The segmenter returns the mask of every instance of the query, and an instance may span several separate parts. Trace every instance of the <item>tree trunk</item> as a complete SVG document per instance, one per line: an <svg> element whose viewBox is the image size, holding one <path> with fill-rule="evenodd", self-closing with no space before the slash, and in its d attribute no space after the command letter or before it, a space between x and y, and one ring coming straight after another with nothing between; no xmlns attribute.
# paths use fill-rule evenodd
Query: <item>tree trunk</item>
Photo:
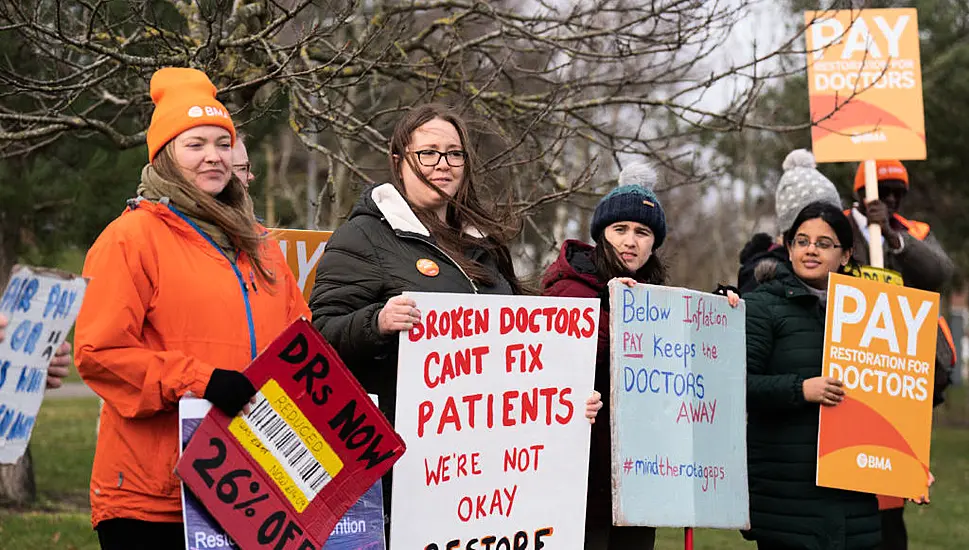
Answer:
<svg viewBox="0 0 969 550"><path fill-rule="evenodd" d="M33 464L29 445L24 455L17 463L8 465L0 465L0 503L18 505L24 505L33 502L36 498L36 488Z"/></svg>
<svg viewBox="0 0 969 550"><path fill-rule="evenodd" d="M0 503L11 503L17 505L23 505L34 501L36 496L33 465L29 447L24 455L17 463L8 465L0 465ZM5 224L0 227L0 290L5 289L10 273L17 258L17 246L19 234L17 229Z"/></svg>

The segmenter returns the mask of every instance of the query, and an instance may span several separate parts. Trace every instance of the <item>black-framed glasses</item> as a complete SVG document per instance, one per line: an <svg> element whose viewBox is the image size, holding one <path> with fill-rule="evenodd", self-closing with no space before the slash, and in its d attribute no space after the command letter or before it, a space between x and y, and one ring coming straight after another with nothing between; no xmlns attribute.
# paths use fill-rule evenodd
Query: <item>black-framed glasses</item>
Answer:
<svg viewBox="0 0 969 550"><path fill-rule="evenodd" d="M455 150L443 152L428 149L413 152L420 164L427 167L434 167L438 165L442 157L444 158L449 167L461 167L466 163L467 153L462 150Z"/></svg>
<svg viewBox="0 0 969 550"><path fill-rule="evenodd" d="M841 245L836 243L831 239L826 237L820 237L815 241L811 241L807 236L796 236L791 242L795 248L805 249L809 248L812 244L819 250L824 250L824 251L841 248Z"/></svg>

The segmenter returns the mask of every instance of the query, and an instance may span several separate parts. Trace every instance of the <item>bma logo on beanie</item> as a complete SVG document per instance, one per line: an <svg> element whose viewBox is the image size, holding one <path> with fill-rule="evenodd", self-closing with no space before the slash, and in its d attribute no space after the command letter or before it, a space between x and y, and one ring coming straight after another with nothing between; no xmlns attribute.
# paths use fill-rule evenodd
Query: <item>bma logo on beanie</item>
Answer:
<svg viewBox="0 0 969 550"><path fill-rule="evenodd" d="M231 118L227 111L218 107L210 106L201 107L199 106L192 106L188 111L187 116L194 118L198 118L204 116L217 116L230 119Z"/></svg>
<svg viewBox="0 0 969 550"><path fill-rule="evenodd" d="M150 162L154 160L156 154L170 141L182 132L198 126L218 126L228 131L234 145L235 139L235 130L228 110L216 99L217 89L203 72L190 68L166 67L154 72L149 84L149 91L155 107L149 127L146 134Z"/></svg>

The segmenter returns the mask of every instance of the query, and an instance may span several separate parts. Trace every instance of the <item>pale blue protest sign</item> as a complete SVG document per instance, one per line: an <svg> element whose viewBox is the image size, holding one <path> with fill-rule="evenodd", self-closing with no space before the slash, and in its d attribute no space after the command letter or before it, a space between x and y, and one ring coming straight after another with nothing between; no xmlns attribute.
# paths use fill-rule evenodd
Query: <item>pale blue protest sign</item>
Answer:
<svg viewBox="0 0 969 550"><path fill-rule="evenodd" d="M78 276L54 270L18 265L13 270L6 289L0 298L0 313L8 318L5 340L0 343L0 464L13 464L22 457L27 447L46 388L47 369L53 356L66 338L77 317L88 281Z"/></svg>
<svg viewBox="0 0 969 550"><path fill-rule="evenodd" d="M323 550L382 550L386 549L385 538L383 502L381 481L376 481L344 515L337 524L323 546ZM183 520L187 550L238 550L239 547L219 525L194 495L182 486ZM185 398L179 401L179 438L182 451L211 407L211 403L205 399ZM376 396L371 396L376 403Z"/></svg>
<svg viewBox="0 0 969 550"><path fill-rule="evenodd" d="M615 524L672 527L747 528L750 522L746 462L746 357L744 304L732 309L724 297L690 290L650 285L627 286L615 280L609 284L610 299L612 443L613 519Z"/></svg>

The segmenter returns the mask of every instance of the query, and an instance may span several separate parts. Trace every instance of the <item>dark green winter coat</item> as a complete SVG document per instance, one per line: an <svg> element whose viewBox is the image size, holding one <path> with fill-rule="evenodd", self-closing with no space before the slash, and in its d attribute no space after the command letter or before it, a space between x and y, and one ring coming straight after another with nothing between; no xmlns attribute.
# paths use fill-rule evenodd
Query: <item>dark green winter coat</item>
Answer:
<svg viewBox="0 0 969 550"><path fill-rule="evenodd" d="M879 544L881 527L876 497L870 494L816 487L816 476L819 405L806 402L801 391L804 380L822 375L824 313L820 301L783 264L777 263L774 270L774 277L744 296L746 303L748 440L748 464L751 530L743 533L745 538L773 543L794 549L817 550L849 550L874 548Z"/></svg>

